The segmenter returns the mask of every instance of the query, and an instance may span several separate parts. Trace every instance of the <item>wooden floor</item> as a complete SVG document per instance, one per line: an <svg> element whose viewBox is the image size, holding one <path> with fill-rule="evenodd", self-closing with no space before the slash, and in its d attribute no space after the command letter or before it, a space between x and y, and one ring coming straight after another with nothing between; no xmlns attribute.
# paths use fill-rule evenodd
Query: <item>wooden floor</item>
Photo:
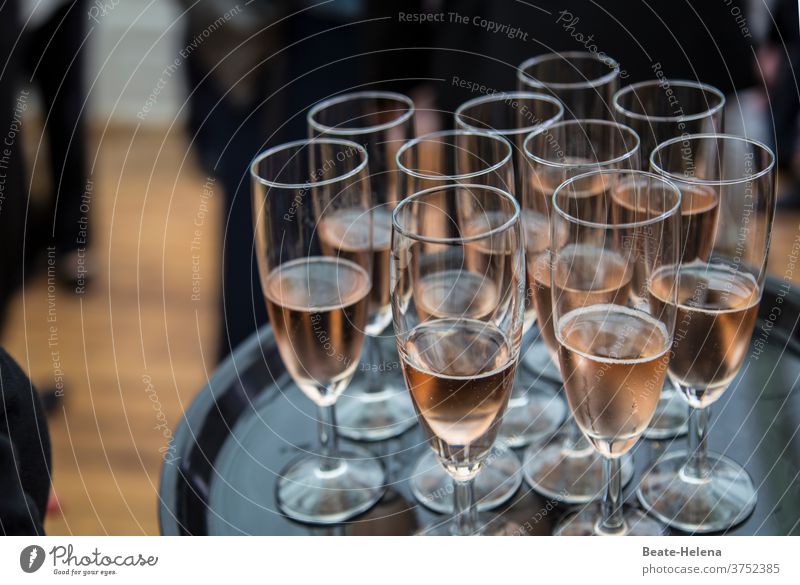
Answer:
<svg viewBox="0 0 800 585"><path fill-rule="evenodd" d="M220 208L221 193L193 165L182 135L117 129L97 135L92 151L98 153L93 177L91 226L96 237L93 261L97 278L92 289L83 296L59 289L49 298L47 274L28 283L13 306L3 344L41 387L52 386L60 366L66 381L65 408L50 419L54 459L54 489L63 510L49 514L46 527L50 534L157 534L157 496L162 454L183 410L212 371L215 352ZM770 270L782 275L786 269L792 244L800 234L800 214L782 212L777 216ZM201 278L198 300L193 300L193 266L198 266ZM201 249L192 251L192 240L197 237ZM800 283L800 273L790 276Z"/></svg>
<svg viewBox="0 0 800 585"><path fill-rule="evenodd" d="M50 534L157 534L157 497L162 453L187 404L213 370L215 357L220 191L209 197L210 186L186 155L187 147L181 135L117 129L98 135L90 151L97 154L93 175L91 228L96 239L92 259L97 278L84 296L58 288L49 297L47 274L29 282L12 308L3 344L41 388L54 385L59 366L65 378L65 409L50 418L54 465L54 489L64 512L48 516L46 528ZM200 267L200 292L193 301L193 267ZM199 240L199 250L192 251L192 239Z"/></svg>

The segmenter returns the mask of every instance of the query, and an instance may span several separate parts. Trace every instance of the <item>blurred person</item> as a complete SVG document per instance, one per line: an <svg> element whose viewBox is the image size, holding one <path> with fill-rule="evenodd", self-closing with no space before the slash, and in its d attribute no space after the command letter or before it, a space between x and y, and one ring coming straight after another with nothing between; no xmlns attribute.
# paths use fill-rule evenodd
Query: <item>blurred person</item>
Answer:
<svg viewBox="0 0 800 585"><path fill-rule="evenodd" d="M6 535L44 535L44 521L50 489L51 479L50 469L51 461L50 439L46 420L33 385L17 364L4 350L0 347L0 533Z"/></svg>
<svg viewBox="0 0 800 585"><path fill-rule="evenodd" d="M0 57L2 64L0 71L0 140L3 144L0 154L0 331L5 321L5 316L10 300L22 282L23 260L22 256L26 207L21 141L22 118L27 107L28 93L20 90L19 59L14 47L21 29L19 19L18 0L9 0L0 5Z"/></svg>
<svg viewBox="0 0 800 585"><path fill-rule="evenodd" d="M620 62L622 73L620 86L654 78L659 70L666 78L699 80L717 87L727 94L755 84L752 41L742 29L735 15L743 13L744 1L718 2L695 2L610 0L600 3L590 0L543 0L532 4L507 0L488 3L480 0L435 0L425 3L425 11L444 13L443 22L429 24L432 40L430 77L444 80L435 86L439 107L446 112L452 112L464 101L492 91L513 91L516 86L516 67L527 58L551 52L584 51L604 53ZM406 32L420 26L410 22L404 24L398 35L401 42Z"/></svg>
<svg viewBox="0 0 800 585"><path fill-rule="evenodd" d="M745 2L741 0L719 3L682 3L678 8L672 0L658 0L649 3L612 0L599 4L591 0L554 1L544 0L533 5L513 0L385 0L381 2L366 2L367 33L365 50L371 52L372 64L368 74L375 80L377 71L400 91L434 96L440 127L452 127L452 114L461 103L482 94L516 90L516 68L525 59L540 54L572 50L604 53L618 60L623 71L620 85L653 79L658 73L673 79L695 79L714 85L727 94L755 84L752 37L743 18Z"/></svg>
<svg viewBox="0 0 800 585"><path fill-rule="evenodd" d="M800 191L796 188L800 177L800 157L798 157L798 114L800 114L800 94L797 83L797 75L800 70L800 17L797 0L777 0L771 11L772 15L770 30L765 52L776 60L774 72L769 72L767 86L771 107L765 112L768 117L767 124L771 134L779 168L787 172L792 178L791 190L777 203L783 207L800 207Z"/></svg>
<svg viewBox="0 0 800 585"><path fill-rule="evenodd" d="M223 235L221 277L222 287L219 356L223 357L267 320L254 257L250 194L249 164L268 136L278 125L283 108L280 103L281 95L272 95L279 89L285 58L278 53L283 43L282 27L277 23L285 10L281 2L255 2L243 7L234 0L213 0L197 3L192 0L180 0L186 21L184 37L185 71L187 76L190 141L211 184L218 180L224 193L221 226Z"/></svg>
<svg viewBox="0 0 800 585"><path fill-rule="evenodd" d="M354 90L361 82L369 57L359 55L368 29L355 25L363 16L365 3L360 0L338 0L329 4L299 1L240 4L234 0L212 0L203 3L181 0L186 13L185 49L189 96L189 127L199 160L206 172L219 181L224 192L222 270L221 333L218 351L222 359L268 320L257 271L253 241L249 167L251 160L264 149L282 142L304 138L307 134L305 114L310 106L336 92ZM197 41L213 35L213 41Z"/></svg>
<svg viewBox="0 0 800 585"><path fill-rule="evenodd" d="M89 244L89 225L88 210L91 206L91 200L83 200L91 191L87 181L85 111L87 98L84 84L85 54L87 50L87 21L86 0L23 0L21 18L23 25L22 45L24 53L23 66L29 81L39 89L43 104L43 132L47 134L49 184L52 191L42 226L33 225L37 218L33 216L30 227L34 232L33 247L54 245L56 254L56 274L60 282L71 288L81 291L91 278L91 271L87 263L87 252ZM35 233L37 228L45 233ZM35 173L42 172L34 168Z"/></svg>

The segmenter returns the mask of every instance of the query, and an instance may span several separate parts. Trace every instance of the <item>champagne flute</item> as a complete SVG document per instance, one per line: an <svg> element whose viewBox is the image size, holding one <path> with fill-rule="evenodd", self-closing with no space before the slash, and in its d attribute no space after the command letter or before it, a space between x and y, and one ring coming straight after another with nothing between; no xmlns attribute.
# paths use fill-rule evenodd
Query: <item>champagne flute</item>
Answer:
<svg viewBox="0 0 800 585"><path fill-rule="evenodd" d="M499 517L478 516L473 484L490 454L510 396L518 360L523 324L525 268L519 205L507 191L485 185L453 184L424 190L400 202L393 215L391 289L394 326L405 379L429 445L454 483L455 513L452 521L426 530L425 534L508 534L520 531L518 526ZM430 285L431 279L469 299L468 303L454 302L450 295L438 296L432 304Z"/></svg>
<svg viewBox="0 0 800 585"><path fill-rule="evenodd" d="M523 197L523 217L530 217L533 223L545 226L544 239L526 241L526 259L542 341L553 364L558 368L558 348L551 311L550 254L549 226L552 197L558 186L568 179L594 170L605 169L639 170L639 138L633 130L621 124L603 120L567 120L533 132L527 137L523 146L527 161ZM601 496L603 488L603 459L583 436L571 415L559 434L548 444L532 444L523 455L523 473L530 486L549 498L572 504L586 503ZM609 183L603 175L593 175L595 182L585 181L586 190L576 197L585 218L594 213L597 221L605 221L606 189ZM622 461L622 484L626 484L633 477L633 467L628 456ZM573 277L573 286L591 287L591 283L578 282L576 273ZM607 267L600 265L595 270L605 271ZM609 258L601 258L597 262L610 262Z"/></svg>
<svg viewBox="0 0 800 585"><path fill-rule="evenodd" d="M414 105L411 99L401 94L379 91L365 91L341 95L324 101L312 107L307 116L311 137L329 136L352 140L363 145L367 151L370 178L373 238L371 247L365 247L366 241L357 241L358 233L351 229L351 241L343 241L341 229L321 230L320 235L325 255L343 255L351 259L362 254L372 254L373 280L363 359L346 393L341 396L337 404L339 433L353 440L384 440L399 435L415 424L416 418L399 369L386 367L381 335L391 321L388 266L390 250L391 214L399 199L395 155L400 146L414 135ZM332 221L321 226L342 227Z"/></svg>
<svg viewBox="0 0 800 585"><path fill-rule="evenodd" d="M618 120L634 129L640 135L642 171L649 169L649 157L655 147L668 139L690 134L722 132L725 98L722 92L707 84L691 81L665 79L640 82L622 88L613 95L613 104ZM687 226L687 237L684 241L682 261L686 264L697 258L707 259L710 251L691 244L700 240L699 235L713 230L718 210L718 200L713 189L697 189L690 197L685 189L682 204L682 220ZM664 439L682 435L687 432L689 407L669 379L664 389L654 418L644 435L647 439Z"/></svg>
<svg viewBox="0 0 800 585"><path fill-rule="evenodd" d="M424 135L408 142L397 153L397 163L401 198L426 189L445 185L471 183L487 185L510 191L514 184L513 151L509 142L501 136L484 131L446 130ZM512 450L499 442L484 463L484 470L476 479L475 490L479 510L489 510L509 500L521 485L520 462ZM429 449L418 461L410 474L410 487L415 497L428 508L440 513L451 513L454 507L452 481ZM435 274L426 281L426 293L417 305L433 313L441 306L452 312L456 310L466 311L474 295L473 288L480 287L481 281L460 279L455 287ZM438 227L445 235L449 233L445 224ZM431 216L427 221L440 221L442 216Z"/></svg>
<svg viewBox="0 0 800 585"><path fill-rule="evenodd" d="M578 51L567 51L536 56L525 61L518 67L517 74L518 89L525 91L535 91L549 94L557 98L563 103L565 110L565 118L580 119L612 119L612 98L619 85L620 69L618 62L602 53Z"/></svg>
<svg viewBox="0 0 800 585"><path fill-rule="evenodd" d="M768 147L754 140L723 134L698 134L671 139L656 147L651 156L652 169L678 185L685 197L693 197L700 190L713 190L722 204L715 229L702 231L697 245L710 251L680 265L666 266L654 274L650 282L652 305L676 307L678 323L668 373L691 408L688 451L668 455L656 462L643 478L638 490L639 499L649 512L666 523L683 531L701 533L725 530L745 520L755 507L757 496L751 477L743 467L725 456L708 452L709 408L731 385L747 357L749 342L755 325L764 284L775 205L775 157ZM677 279L678 298L665 298L665 282Z"/></svg>
<svg viewBox="0 0 800 585"><path fill-rule="evenodd" d="M647 284L654 273L679 262L680 211L681 194L675 185L655 175L639 171L604 169L572 177L559 186L553 196L551 226L551 295L553 326L558 346L558 360L570 408L583 434L603 457L606 485L599 519L592 506L566 516L555 530L558 535L659 535L665 531L660 523L633 508L623 506L620 459L638 440L654 414L667 369L674 332L676 310L673 304L653 305L637 301L650 294ZM600 180L605 185L593 205L585 205L585 196ZM671 282L665 273L663 295L676 299L675 274ZM637 270L644 270L644 279L635 278Z"/></svg>
<svg viewBox="0 0 800 585"><path fill-rule="evenodd" d="M513 194L522 202L525 158L523 150L523 141L528 134L540 128L547 128L563 118L563 107L558 100L550 96L527 92L511 92L479 97L466 102L457 108L455 115L456 126L466 130L491 132L505 137L514 149L515 184ZM500 433L501 442L515 448L544 443L554 434L566 415L566 408L562 400L548 387L541 388L534 383L541 378L528 372L523 378L524 367L518 374ZM538 248L541 241L547 242L548 227L546 223L542 223L539 216L527 214L523 208L521 219L527 246ZM530 332L536 317L532 296L532 282L526 277L526 307L523 334ZM523 344L523 355L533 345L529 334Z"/></svg>
<svg viewBox="0 0 800 585"><path fill-rule="evenodd" d="M277 490L278 505L285 515L298 521L327 524L344 521L372 507L384 492L384 469L369 452L359 448L338 448L334 406L355 372L363 345L371 290L371 256L359 257L357 262L342 256L321 255L320 234L323 223L346 210L353 221L343 230L358 230L359 238L371 245L372 231L366 149L347 140L325 139L295 141L269 149L257 156L251 165L255 243L262 288L279 352L292 379L304 394L318 406L320 454L303 454L280 473Z"/></svg>

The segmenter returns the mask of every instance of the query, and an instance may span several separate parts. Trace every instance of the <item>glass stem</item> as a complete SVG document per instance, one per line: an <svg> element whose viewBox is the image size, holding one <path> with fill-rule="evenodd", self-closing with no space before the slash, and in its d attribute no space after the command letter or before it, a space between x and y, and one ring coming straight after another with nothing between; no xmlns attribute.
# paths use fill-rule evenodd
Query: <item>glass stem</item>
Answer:
<svg viewBox="0 0 800 585"><path fill-rule="evenodd" d="M708 407L704 408L692 408L689 419L689 457L684 468L685 475L695 480L701 481L707 479L710 474L710 470L708 462L707 437L710 414Z"/></svg>
<svg viewBox="0 0 800 585"><path fill-rule="evenodd" d="M367 378L367 382L365 390L366 393L376 393L381 392L383 388L381 383L382 373L380 369L383 364L383 349L381 345L380 340L377 336L367 335L365 339L365 362L368 369L366 374ZM372 371L373 363L377 369Z"/></svg>
<svg viewBox="0 0 800 585"><path fill-rule="evenodd" d="M566 435L564 445L564 451L575 453L582 453L593 449L586 439L572 416L570 414L566 424Z"/></svg>
<svg viewBox="0 0 800 585"><path fill-rule="evenodd" d="M318 406L318 427L320 447L321 463L321 471L331 471L337 468L339 464L338 456L337 433L336 426L335 405Z"/></svg>
<svg viewBox="0 0 800 585"><path fill-rule="evenodd" d="M454 480L454 501L455 515L453 521L454 534L462 536L473 535L477 533L478 527L478 522L477 507L475 503L474 488L474 477L464 481Z"/></svg>
<svg viewBox="0 0 800 585"><path fill-rule="evenodd" d="M517 372L521 371L527 374L534 373L531 368L523 357L524 357L526 351L529 351L535 339L532 326L523 331L520 356L518 363ZM515 384L512 391L515 395L523 395L527 393L527 389L520 384Z"/></svg>
<svg viewBox="0 0 800 585"><path fill-rule="evenodd" d="M598 529L601 534L618 535L626 532L622 503L622 483L621 464L619 458L605 458L604 463L604 479L606 483L606 490L602 502L602 518Z"/></svg>
<svg viewBox="0 0 800 585"><path fill-rule="evenodd" d="M532 371L524 359L524 351L521 351L518 360L516 382L513 384L510 399L512 406L520 406L527 403L529 391L533 392L537 391L533 388L529 389L526 385L520 382L522 378L519 374L530 374ZM531 327L527 331L523 331L521 347L530 349L531 345Z"/></svg>

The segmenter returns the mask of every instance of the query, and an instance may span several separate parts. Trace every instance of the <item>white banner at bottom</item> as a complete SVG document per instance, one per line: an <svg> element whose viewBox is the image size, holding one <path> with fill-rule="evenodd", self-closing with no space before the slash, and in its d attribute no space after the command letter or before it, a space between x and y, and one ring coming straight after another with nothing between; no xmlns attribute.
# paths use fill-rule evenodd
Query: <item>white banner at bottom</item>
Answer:
<svg viewBox="0 0 800 585"><path fill-rule="evenodd" d="M0 582L5 583L166 583L221 583L229 585L253 581L261 583L306 584L315 580L326 585L471 583L493 585L512 583L539 583L546 578L571 583L581 580L588 583L676 583L722 583L726 585L758 583L800 583L800 538L760 536L756 537L639 537L605 538L549 537L494 538L416 537L50 537L42 538L8 537L0 539Z"/></svg>

